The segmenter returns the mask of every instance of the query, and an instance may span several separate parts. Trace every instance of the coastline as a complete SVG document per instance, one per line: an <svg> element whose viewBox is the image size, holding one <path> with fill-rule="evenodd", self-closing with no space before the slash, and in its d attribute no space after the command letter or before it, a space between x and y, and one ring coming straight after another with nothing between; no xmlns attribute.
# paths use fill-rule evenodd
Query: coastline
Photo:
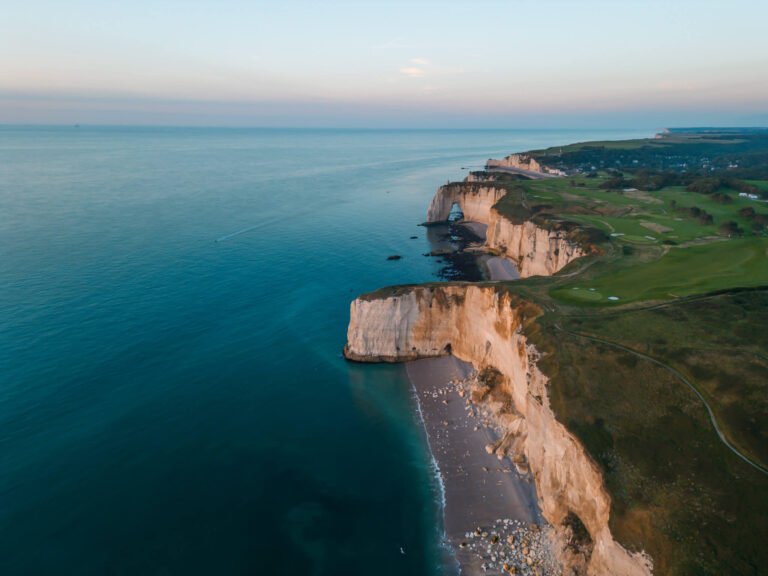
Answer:
<svg viewBox="0 0 768 576"><path fill-rule="evenodd" d="M487 235L488 225L480 222L466 221L459 221L457 226L467 230L476 237L479 243L479 247L473 247L468 250L477 254L477 261L482 274L485 280L490 281L505 281L518 280L521 276L514 261L508 257L495 255L484 252L487 245Z"/></svg>
<svg viewBox="0 0 768 576"><path fill-rule="evenodd" d="M406 368L423 408L420 412L443 493L445 540L453 546L461 573L522 573L500 546L499 529L517 521L506 517L509 495L484 518L473 518L501 483L490 475L509 471L484 465L485 479L466 480L483 449L465 450L463 445L485 430L487 444L479 446L502 463L508 459L534 478L541 512L556 536L547 550L556 551L568 574L647 576L653 573L729 571L752 572L765 551L754 534L738 525L729 514L728 486L742 486L740 515L760 520L759 483L734 464L723 462L722 443L733 451L714 419L709 403L694 410L688 389L678 393L679 381L698 392L673 366L719 388L739 375L746 391L757 366L731 365L731 352L704 368L700 357L689 353L684 342L706 341L716 350L724 335L711 329L741 315L753 316L741 332L726 330L749 356L765 294L743 295L756 280L752 268L740 268L724 282L722 245L712 233L713 219L666 228L657 222L640 222L659 237L637 236L664 245L635 248L632 234L637 214L676 226L689 213L676 207L678 199L685 204L699 188L687 184L686 171L664 176L663 184L646 185L638 165L626 191L670 189L655 199L645 193L615 201L604 192L619 182L580 159L583 164L544 171L574 170L571 179L545 186L488 184L495 179L481 172L439 187L429 206L425 226L448 223L454 253L431 252L482 277L482 281L450 275L452 283L393 286L362 295L351 303L345 358L362 362L404 362L439 357L448 367L433 364L419 377L419 361ZM734 239L732 251L750 258L763 249L763 239ZM645 303L606 313L575 314L576 307L611 306L618 300ZM523 558L535 574L562 574L563 568L550 569L545 555L530 559L527 550ZM509 262L517 264L521 278L537 277L517 289L498 280L511 273ZM472 363L479 374L465 379L467 369L452 369L448 354ZM692 274L684 289L664 271L670 267ZM580 269L547 281L579 258L591 257ZM755 208L732 206L728 216L746 218ZM741 232L729 236L751 235L734 220L719 227ZM613 147L591 146L596 158L610 157ZM756 423L759 408L740 406L740 410ZM610 223L582 218L585 214L617 217ZM648 380L648 363L668 371ZM650 310L639 331L633 315ZM751 227L757 236L766 234L762 221ZM719 193L711 201L722 204L732 197ZM712 321L709 299L721 306ZM723 533L723 540L711 538L713 524ZM458 498L450 492L464 480L463 491ZM692 325L677 332L680 317ZM699 534L700 538L676 538L679 533ZM623 144L616 155L628 162ZM632 149L647 152L643 143L634 143ZM664 156L647 154L635 163ZM597 284L585 292L577 283ZM636 445L637 438L648 439L648 446ZM687 152L697 162L698 147ZM696 446L694 453L675 447ZM596 262L598 271L584 272ZM659 476L676 480L657 483Z"/></svg>
<svg viewBox="0 0 768 576"><path fill-rule="evenodd" d="M484 268L487 272L487 276L490 281L510 281L520 279L520 274L512 260L502 256L491 256L483 261Z"/></svg>
<svg viewBox="0 0 768 576"><path fill-rule="evenodd" d="M462 396L456 383L464 381L474 372L472 366L450 355L406 363L406 372L415 392L418 408L441 487L444 542L453 554L444 560L444 565L454 573L471 575L482 574L553 574L547 526L541 515L533 482L520 474L508 458L500 459L486 451L486 446L497 439L489 423L467 399L469 395Z"/></svg>

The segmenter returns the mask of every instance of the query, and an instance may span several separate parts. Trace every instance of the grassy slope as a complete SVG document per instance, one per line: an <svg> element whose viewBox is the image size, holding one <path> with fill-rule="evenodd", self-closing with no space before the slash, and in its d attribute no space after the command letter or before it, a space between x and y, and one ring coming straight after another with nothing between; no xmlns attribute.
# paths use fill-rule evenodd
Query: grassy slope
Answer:
<svg viewBox="0 0 768 576"><path fill-rule="evenodd" d="M591 274L553 285L552 295L563 302L588 305L609 306L651 299L666 299L732 288L768 285L768 236L750 232L750 221L739 215L740 208L751 207L762 213L768 213L768 205L739 197L734 191L730 193L732 200L729 204L718 203L711 196L689 192L680 187L669 187L657 192L630 192L603 190L598 186L607 179L578 177L535 181L513 184L511 192L495 208L515 223L532 217L545 225L556 220L564 220L601 231L610 236L610 242L602 248L614 258L603 258L611 265L596 267ZM734 221L747 232L743 238L728 238L718 235L718 226L727 221ZM703 224L687 212L694 205L713 216L713 224ZM619 300L608 300L609 295Z"/></svg>
<svg viewBox="0 0 768 576"><path fill-rule="evenodd" d="M737 288L768 285L768 235L748 233L742 239L718 236L718 224L732 219L747 231L750 223L737 214L746 205L768 214L768 205L739 198L736 192L728 192L734 202L724 205L707 196L672 187L649 193L626 193L599 189L603 180L578 177L522 183L497 209L515 222L527 216L546 226L553 220L565 220L598 229L610 236L600 254L569 266L561 277L533 278L514 284L514 291L535 299L553 311L541 320L533 342L545 353L540 367L550 376L552 405L561 420L578 436L603 471L612 500L611 528L616 538L631 549L644 549L654 557L656 575L761 574L768 568L768 477L738 458L720 440L700 399L669 370L624 351L557 330L556 325L616 343L650 356L681 372L708 401L727 440L751 460L768 467L768 330L768 292L733 293L691 301L688 297ZM694 205L713 215L713 224L703 224L686 212ZM671 304L649 310L636 308L643 302L665 301ZM752 182L763 188L767 182Z"/></svg>
<svg viewBox="0 0 768 576"><path fill-rule="evenodd" d="M659 300L705 293L738 287L764 286L768 284L768 238L749 238L715 242L683 248L673 247L660 259L624 269L619 269L585 282L577 279L553 290L551 295L562 301L603 305L615 305L642 300ZM609 297L619 299L609 301Z"/></svg>
<svg viewBox="0 0 768 576"><path fill-rule="evenodd" d="M763 327L768 319L768 291L724 295L696 302L682 302L656 309L571 316L557 314L541 321L543 330L533 338L538 347L551 352L539 365L551 377L550 397L558 418L574 431L603 470L607 486L613 498L611 524L615 538L632 549L644 549L653 556L657 574L760 574L768 564L768 522L768 478L732 454L719 440L699 399L667 369L614 348L556 330L555 321L568 330L617 342L666 363L681 371L707 398L729 440L756 461L768 464L768 357L764 356L768 339Z"/></svg>
<svg viewBox="0 0 768 576"><path fill-rule="evenodd" d="M702 297L713 291L768 285L768 235L749 233L749 222L737 214L746 205L768 214L768 204L749 201L730 191L733 202L721 205L714 198L673 187L650 193L626 193L598 188L605 178L578 177L521 182L509 180L499 184L511 191L495 208L514 223L531 219L541 226L573 230L574 225L606 234L599 254L576 261L555 277L534 277L497 287L538 303L548 311L527 334L543 355L539 365L550 378L550 399L560 421L576 434L601 468L612 499L611 530L618 541L632 549L647 551L654 558L656 575L768 574L768 478L732 453L716 434L702 401L668 369L630 353L577 335L582 333L632 349L676 369L705 397L729 443L751 460L768 467L768 289ZM733 220L748 232L744 238L725 238L717 234L720 223ZM599 143L613 149L674 145L669 140ZM688 213L694 205L713 215L713 224L703 224ZM384 297L404 289L394 287L369 296ZM767 181L751 182L768 191ZM599 240L600 234L584 234L587 238Z"/></svg>

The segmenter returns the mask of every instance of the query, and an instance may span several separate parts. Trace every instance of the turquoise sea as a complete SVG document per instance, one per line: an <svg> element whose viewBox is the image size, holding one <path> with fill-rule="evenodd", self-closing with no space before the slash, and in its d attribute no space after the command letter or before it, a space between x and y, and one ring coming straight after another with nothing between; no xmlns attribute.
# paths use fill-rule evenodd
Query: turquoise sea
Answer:
<svg viewBox="0 0 768 576"><path fill-rule="evenodd" d="M403 367L351 365L341 359L351 299L383 285L434 280L440 264L421 255L430 248L419 226L435 187L492 157L533 148L588 139L646 136L652 132L518 131L367 131L68 127L0 128L0 573L4 575L389 575L438 574L440 562L439 494Z"/></svg>

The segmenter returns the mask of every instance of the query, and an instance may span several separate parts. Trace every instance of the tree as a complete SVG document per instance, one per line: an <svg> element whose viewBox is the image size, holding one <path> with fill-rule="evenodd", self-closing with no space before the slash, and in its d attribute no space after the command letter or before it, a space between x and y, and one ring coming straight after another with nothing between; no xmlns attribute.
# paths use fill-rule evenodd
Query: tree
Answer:
<svg viewBox="0 0 768 576"><path fill-rule="evenodd" d="M711 195L712 199L721 204L728 204L732 203L732 198L728 194L722 193L715 193Z"/></svg>
<svg viewBox="0 0 768 576"><path fill-rule="evenodd" d="M712 194L722 187L723 183L720 178L700 178L692 182L687 186L686 190L692 192L707 194Z"/></svg>

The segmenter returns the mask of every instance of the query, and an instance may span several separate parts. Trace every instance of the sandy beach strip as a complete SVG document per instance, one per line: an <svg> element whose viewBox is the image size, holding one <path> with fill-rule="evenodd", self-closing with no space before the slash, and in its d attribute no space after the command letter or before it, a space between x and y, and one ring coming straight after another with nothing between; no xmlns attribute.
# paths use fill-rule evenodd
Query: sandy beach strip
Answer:
<svg viewBox="0 0 768 576"><path fill-rule="evenodd" d="M456 225L461 226L468 230L480 240L484 242L487 236L487 224L477 222L469 221L461 221L456 223Z"/></svg>
<svg viewBox="0 0 768 576"><path fill-rule="evenodd" d="M486 451L485 446L496 439L492 430L484 426L476 408L462 398L452 380L464 380L472 371L472 366L450 356L414 361L406 365L407 374L416 392L431 451L439 469L444 490L444 525L446 538L452 547L463 574L535 574L536 558L545 553L532 551L541 545L540 526L543 522L539 510L534 486L530 479L522 477L508 459L501 460ZM522 550L529 551L534 565L527 564ZM503 568L505 564L515 568L514 572Z"/></svg>
<svg viewBox="0 0 768 576"><path fill-rule="evenodd" d="M481 257L481 263L484 268L486 278L491 281L508 281L520 279L520 275L513 261L507 258L499 256ZM462 226L484 242L487 236L487 225L481 223L469 221L462 221L457 223L458 226Z"/></svg>
<svg viewBox="0 0 768 576"><path fill-rule="evenodd" d="M513 261L507 258L496 256L492 256L484 262L486 268L488 272L488 278L492 281L505 281L516 280L520 278L520 275Z"/></svg>

